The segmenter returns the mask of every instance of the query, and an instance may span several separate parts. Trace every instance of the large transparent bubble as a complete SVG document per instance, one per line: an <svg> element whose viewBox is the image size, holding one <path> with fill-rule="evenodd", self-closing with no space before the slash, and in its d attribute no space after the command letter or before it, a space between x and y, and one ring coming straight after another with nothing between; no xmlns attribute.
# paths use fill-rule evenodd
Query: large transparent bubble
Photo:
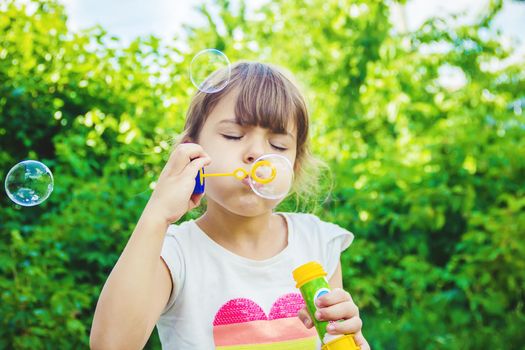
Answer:
<svg viewBox="0 0 525 350"><path fill-rule="evenodd" d="M54 182L52 173L47 166L40 162L32 160L27 160L19 163L12 167L8 173L5 180L5 190L10 199L15 203L22 206L35 206L40 204L48 198L53 190Z"/></svg>
<svg viewBox="0 0 525 350"><path fill-rule="evenodd" d="M225 54L218 50L214 49L205 49L195 55L190 64L190 78L195 87L205 93L213 93L218 92L225 88L229 81L231 73L231 67L230 62ZM218 74L213 75L211 74L219 70L224 71L226 75Z"/></svg>
<svg viewBox="0 0 525 350"><path fill-rule="evenodd" d="M286 157L276 154L269 154L259 157L253 164L249 176L249 183L253 191L258 195L264 198L271 199L279 199L285 197L289 192L292 186L294 174L292 164Z"/></svg>

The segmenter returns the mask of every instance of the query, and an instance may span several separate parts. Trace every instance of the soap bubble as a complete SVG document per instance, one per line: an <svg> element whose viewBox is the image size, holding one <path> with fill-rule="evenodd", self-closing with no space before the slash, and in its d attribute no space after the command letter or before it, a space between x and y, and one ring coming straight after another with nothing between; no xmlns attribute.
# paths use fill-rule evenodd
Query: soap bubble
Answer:
<svg viewBox="0 0 525 350"><path fill-rule="evenodd" d="M258 195L267 199L279 199L285 197L290 190L293 183L293 176L294 178L293 168L289 160L283 156L276 154L269 154L259 157L253 164L250 172L249 183L253 191Z"/></svg>
<svg viewBox="0 0 525 350"><path fill-rule="evenodd" d="M226 55L220 51L215 49L205 49L194 56L190 64L190 78L193 84L201 91L205 93L214 93L222 90L228 84L231 73L231 68L230 63ZM211 75L218 70L223 70L226 74Z"/></svg>
<svg viewBox="0 0 525 350"><path fill-rule="evenodd" d="M23 206L35 206L40 204L46 200L53 190L54 183L52 174L48 167L40 162L32 160L27 160L19 163L12 167L8 173L5 180L5 190L10 199L17 204Z"/></svg>

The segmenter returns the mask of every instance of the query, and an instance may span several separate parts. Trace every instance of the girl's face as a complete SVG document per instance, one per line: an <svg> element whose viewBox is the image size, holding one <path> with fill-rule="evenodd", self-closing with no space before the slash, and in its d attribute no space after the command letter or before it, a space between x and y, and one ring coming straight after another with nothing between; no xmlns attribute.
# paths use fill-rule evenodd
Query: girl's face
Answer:
<svg viewBox="0 0 525 350"><path fill-rule="evenodd" d="M281 155L285 157L294 165L296 154L296 132L293 123L289 123L286 134L276 133L271 130L256 126L242 126L236 123L234 110L237 96L237 92L233 91L223 97L209 115L201 130L197 141L211 157L212 161L210 165L204 169L206 173L230 173L239 168L244 168L248 173L254 161L260 156L270 153ZM241 181L233 177L215 177L206 179L206 196L209 202L214 202L229 211L238 215L250 217L260 215L273 209L282 199L276 200L271 200L260 197L253 192L247 181Z"/></svg>

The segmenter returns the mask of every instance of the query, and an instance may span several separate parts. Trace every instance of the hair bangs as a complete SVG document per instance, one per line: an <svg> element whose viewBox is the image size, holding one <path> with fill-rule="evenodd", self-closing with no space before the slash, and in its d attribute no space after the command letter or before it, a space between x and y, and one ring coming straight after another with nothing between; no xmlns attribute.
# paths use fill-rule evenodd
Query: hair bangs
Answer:
<svg viewBox="0 0 525 350"><path fill-rule="evenodd" d="M245 77L239 81L237 101L235 108L236 121L241 125L248 125L257 126L269 129L276 133L286 133L290 124L295 127L296 109L293 96L285 85L282 77L265 65L259 64L252 64L244 71Z"/></svg>

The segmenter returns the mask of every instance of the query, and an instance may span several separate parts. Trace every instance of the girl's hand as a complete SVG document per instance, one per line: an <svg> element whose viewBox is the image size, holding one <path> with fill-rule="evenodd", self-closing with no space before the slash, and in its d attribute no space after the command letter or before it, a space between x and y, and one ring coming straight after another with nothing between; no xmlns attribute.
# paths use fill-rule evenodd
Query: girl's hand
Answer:
<svg viewBox="0 0 525 350"><path fill-rule="evenodd" d="M200 145L192 143L182 143L175 148L171 154L160 175L153 192L144 211L149 215L159 219L165 221L168 225L176 221L188 211L198 206L203 195L194 195L195 178L199 170L203 167L210 164L211 160Z"/></svg>
<svg viewBox="0 0 525 350"><path fill-rule="evenodd" d="M328 334L354 334L355 341L361 350L371 350L367 342L362 333L362 321L359 316L359 312L358 308L353 301L350 294L341 288L336 288L328 293L320 297L315 301L318 309L315 315L316 319L323 321L343 321L337 322L331 322L327 327ZM299 311L298 316L308 329L314 326L305 306Z"/></svg>

